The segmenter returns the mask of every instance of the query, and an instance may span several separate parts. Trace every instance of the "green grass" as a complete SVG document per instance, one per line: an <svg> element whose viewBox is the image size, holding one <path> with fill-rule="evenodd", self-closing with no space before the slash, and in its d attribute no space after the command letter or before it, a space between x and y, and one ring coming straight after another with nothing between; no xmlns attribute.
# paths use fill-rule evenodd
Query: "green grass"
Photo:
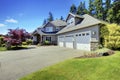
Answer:
<svg viewBox="0 0 120 80"><path fill-rule="evenodd" d="M44 68L44 69L31 74L26 76L19 80L120 80L120 52L118 51L117 50L116 54L110 56L104 57L95 58L73 59L62 62L57 64L50 67Z"/></svg>
<svg viewBox="0 0 120 80"><path fill-rule="evenodd" d="M6 48L4 47L0 47L0 51L6 51Z"/></svg>

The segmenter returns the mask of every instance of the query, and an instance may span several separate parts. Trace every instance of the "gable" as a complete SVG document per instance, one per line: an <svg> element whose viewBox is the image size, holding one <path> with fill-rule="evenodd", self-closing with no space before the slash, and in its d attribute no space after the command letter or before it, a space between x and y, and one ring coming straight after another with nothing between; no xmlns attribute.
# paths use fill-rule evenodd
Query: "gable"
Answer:
<svg viewBox="0 0 120 80"><path fill-rule="evenodd" d="M66 19L66 22L72 18L74 18L74 16L70 14L69 14Z"/></svg>

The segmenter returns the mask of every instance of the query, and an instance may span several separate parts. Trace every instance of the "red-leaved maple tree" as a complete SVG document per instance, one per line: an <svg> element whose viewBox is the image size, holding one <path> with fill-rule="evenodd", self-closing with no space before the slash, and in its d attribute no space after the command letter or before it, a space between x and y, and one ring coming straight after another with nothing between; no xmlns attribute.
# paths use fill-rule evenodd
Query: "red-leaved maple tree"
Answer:
<svg viewBox="0 0 120 80"><path fill-rule="evenodd" d="M8 34L4 39L5 41L11 45L15 45L15 46L23 44L22 43L22 41L24 41L29 38L30 38L30 36L28 32L27 33L25 29L21 29L17 28L18 29L7 29L9 30Z"/></svg>

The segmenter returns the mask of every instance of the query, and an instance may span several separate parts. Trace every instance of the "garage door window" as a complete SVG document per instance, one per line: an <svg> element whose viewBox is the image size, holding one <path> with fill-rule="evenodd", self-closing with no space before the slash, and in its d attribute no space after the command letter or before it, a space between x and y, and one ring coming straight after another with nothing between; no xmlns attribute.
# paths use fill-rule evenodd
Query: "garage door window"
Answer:
<svg viewBox="0 0 120 80"><path fill-rule="evenodd" d="M75 35L78 36L78 34Z"/></svg>
<svg viewBox="0 0 120 80"><path fill-rule="evenodd" d="M86 35L89 35L89 33L86 33Z"/></svg>
<svg viewBox="0 0 120 80"><path fill-rule="evenodd" d="M81 34L78 35L81 36Z"/></svg>
<svg viewBox="0 0 120 80"><path fill-rule="evenodd" d="M85 36L85 33L83 33L82 36Z"/></svg>

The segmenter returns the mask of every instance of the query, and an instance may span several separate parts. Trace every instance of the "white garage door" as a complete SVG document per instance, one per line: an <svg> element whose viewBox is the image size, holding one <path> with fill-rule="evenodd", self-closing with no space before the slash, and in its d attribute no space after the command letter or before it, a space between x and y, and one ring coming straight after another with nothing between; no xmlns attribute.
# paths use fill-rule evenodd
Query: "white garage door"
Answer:
<svg viewBox="0 0 120 80"><path fill-rule="evenodd" d="M58 44L60 47L64 47L64 37L62 36L63 37L59 36L58 39Z"/></svg>
<svg viewBox="0 0 120 80"><path fill-rule="evenodd" d="M65 38L65 47L69 48L73 48L73 35L66 35Z"/></svg>
<svg viewBox="0 0 120 80"><path fill-rule="evenodd" d="M90 32L86 32L82 33L79 33L75 35L76 37L76 47L77 49L90 51L90 40L91 36Z"/></svg>

